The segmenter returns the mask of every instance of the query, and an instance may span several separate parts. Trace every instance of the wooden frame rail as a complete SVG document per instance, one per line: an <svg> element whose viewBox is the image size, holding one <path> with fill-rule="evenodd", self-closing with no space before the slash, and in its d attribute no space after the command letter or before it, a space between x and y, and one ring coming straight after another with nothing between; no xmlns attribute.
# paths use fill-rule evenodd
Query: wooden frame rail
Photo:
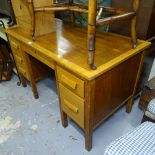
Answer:
<svg viewBox="0 0 155 155"><path fill-rule="evenodd" d="M90 66L93 70L97 69L97 67L94 63L95 55L95 48L96 32L96 28L99 27L109 25L113 23L118 22L124 20L131 20L131 32L132 48L136 48L137 40L136 29L137 17L136 17L139 6L140 0L133 0L133 10L131 11L127 11L123 9L117 8L108 7L100 6L97 5L97 0L89 0L88 5L89 6L84 6L80 4L77 4L73 3L73 0L69 0L69 2L67 3L54 3L50 6L44 7L39 7L35 8L33 2L33 0L27 0L32 19L32 39L35 40L35 14L36 12L59 11L70 11L71 17L72 22L76 21L75 20L74 12L78 12L88 14L88 36L87 40L88 44L88 52L89 50L88 58L88 62ZM106 13L112 14L112 16L104 18L102 18L102 13L104 12L108 12Z"/></svg>

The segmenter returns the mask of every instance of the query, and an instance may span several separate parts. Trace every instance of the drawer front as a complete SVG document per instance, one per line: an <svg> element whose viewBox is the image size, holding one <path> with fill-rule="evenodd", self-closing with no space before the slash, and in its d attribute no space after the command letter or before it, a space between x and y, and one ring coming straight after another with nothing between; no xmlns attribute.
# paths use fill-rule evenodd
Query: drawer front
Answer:
<svg viewBox="0 0 155 155"><path fill-rule="evenodd" d="M53 60L45 55L46 54L42 53L41 52L34 49L30 47L28 47L28 46L23 44L22 47L22 52L23 50L26 54L27 53L32 56L36 59L45 64L51 68L55 70L55 64Z"/></svg>
<svg viewBox="0 0 155 155"><path fill-rule="evenodd" d="M23 68L19 66L18 69L21 74L27 79L29 80L28 76L26 72Z"/></svg>
<svg viewBox="0 0 155 155"><path fill-rule="evenodd" d="M12 50L14 55L21 56L21 54L20 51L21 53L20 48L20 43L15 39L11 37L9 37L9 39L11 47Z"/></svg>
<svg viewBox="0 0 155 155"><path fill-rule="evenodd" d="M16 62L17 66L19 66L25 70L25 65L24 60L20 57L15 55L14 57Z"/></svg>
<svg viewBox="0 0 155 155"><path fill-rule="evenodd" d="M22 73L23 76L28 79L27 72L26 74L25 64L22 58L21 57L14 55L16 56L14 56L17 67L19 72Z"/></svg>
<svg viewBox="0 0 155 155"><path fill-rule="evenodd" d="M73 93L65 87L60 83L59 84L60 97L61 102L62 110L71 118L81 127L84 128L84 100L82 99L78 96Z"/></svg>
<svg viewBox="0 0 155 155"><path fill-rule="evenodd" d="M25 64L22 56L20 42L17 40L11 37L9 37L9 39L11 47L14 57L18 70L24 77L28 79L27 72L26 74Z"/></svg>
<svg viewBox="0 0 155 155"><path fill-rule="evenodd" d="M73 92L80 96L80 97L84 98L84 81L83 81L75 76L71 74L65 70L58 66L57 67L58 81L64 85Z"/></svg>

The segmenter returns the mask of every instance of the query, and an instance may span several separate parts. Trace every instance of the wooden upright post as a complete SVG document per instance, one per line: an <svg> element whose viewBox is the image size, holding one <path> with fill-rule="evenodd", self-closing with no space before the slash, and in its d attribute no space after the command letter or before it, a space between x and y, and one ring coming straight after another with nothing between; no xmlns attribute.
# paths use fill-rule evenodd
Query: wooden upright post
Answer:
<svg viewBox="0 0 155 155"><path fill-rule="evenodd" d="M88 48L89 52L88 59L89 64L92 69L96 69L97 68L95 64L94 63L95 47L96 30L96 23L97 7L97 0L89 0L88 7L88 39L87 37L88 44Z"/></svg>
<svg viewBox="0 0 155 155"><path fill-rule="evenodd" d="M70 17L72 25L74 26L75 22L75 16L74 11L70 11ZM69 5L73 5L74 1L73 3L73 0L69 0Z"/></svg>
<svg viewBox="0 0 155 155"><path fill-rule="evenodd" d="M33 0L29 0L27 1L28 3L29 10L32 20L32 24L31 31L32 39L35 40L35 16L34 7Z"/></svg>
<svg viewBox="0 0 155 155"><path fill-rule="evenodd" d="M136 16L134 16L131 22L131 31L132 43L132 47L135 48L136 48L137 44L136 46L137 42L137 34L136 30L137 26L137 14L139 7L139 2L140 4L139 0L134 0L133 3L133 8L136 13Z"/></svg>

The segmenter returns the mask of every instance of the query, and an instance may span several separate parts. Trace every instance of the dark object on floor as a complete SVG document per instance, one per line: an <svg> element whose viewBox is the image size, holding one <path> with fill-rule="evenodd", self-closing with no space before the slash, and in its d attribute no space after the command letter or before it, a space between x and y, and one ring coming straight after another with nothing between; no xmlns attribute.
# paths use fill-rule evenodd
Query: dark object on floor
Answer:
<svg viewBox="0 0 155 155"><path fill-rule="evenodd" d="M144 114L144 115L141 122L142 123L147 121L155 123L155 121L148 117Z"/></svg>
<svg viewBox="0 0 155 155"><path fill-rule="evenodd" d="M144 115L142 121L142 123L146 121L154 122L155 124L155 77L154 77L146 83L143 89L141 94L139 106L144 110Z"/></svg>
<svg viewBox="0 0 155 155"><path fill-rule="evenodd" d="M145 109L143 110L147 110L147 107L150 101L155 98L155 77L154 77L146 83L142 91L140 99L140 103L139 104L140 108Z"/></svg>
<svg viewBox="0 0 155 155"><path fill-rule="evenodd" d="M13 72L13 62L10 54L10 50L9 46L7 42L0 38L0 81L6 81L10 80Z"/></svg>
<svg viewBox="0 0 155 155"><path fill-rule="evenodd" d="M155 123L155 98L151 100L148 105L146 110L145 111L142 121L142 122L146 121L150 121Z"/></svg>

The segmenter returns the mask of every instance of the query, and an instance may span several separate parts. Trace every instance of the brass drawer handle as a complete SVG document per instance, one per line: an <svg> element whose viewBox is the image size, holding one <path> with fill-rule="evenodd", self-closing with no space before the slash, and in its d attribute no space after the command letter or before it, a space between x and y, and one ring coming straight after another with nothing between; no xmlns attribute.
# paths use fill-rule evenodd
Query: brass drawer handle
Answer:
<svg viewBox="0 0 155 155"><path fill-rule="evenodd" d="M75 113L78 113L78 108L73 105L66 100L64 98L64 103L69 109Z"/></svg>
<svg viewBox="0 0 155 155"><path fill-rule="evenodd" d="M15 42L11 42L12 47L17 50L19 49L19 47Z"/></svg>
<svg viewBox="0 0 155 155"><path fill-rule="evenodd" d="M76 82L71 80L64 75L61 75L61 81L65 84L72 88L72 89L76 89L77 85L77 83Z"/></svg>

